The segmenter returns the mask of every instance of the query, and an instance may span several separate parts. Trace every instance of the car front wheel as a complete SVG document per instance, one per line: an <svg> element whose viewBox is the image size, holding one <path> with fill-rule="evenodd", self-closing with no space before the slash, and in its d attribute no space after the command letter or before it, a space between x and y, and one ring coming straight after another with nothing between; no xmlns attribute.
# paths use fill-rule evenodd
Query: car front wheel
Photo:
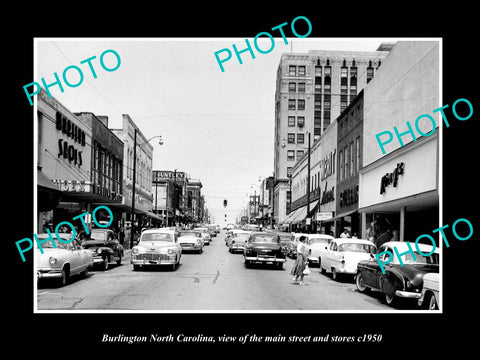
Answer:
<svg viewBox="0 0 480 360"><path fill-rule="evenodd" d="M109 260L108 256L104 256L106 257L103 257L102 270L104 270L104 271L108 269L109 265Z"/></svg>
<svg viewBox="0 0 480 360"><path fill-rule="evenodd" d="M393 305L396 301L395 296L393 295L387 294L386 292L385 296L385 300L388 305Z"/></svg>
<svg viewBox="0 0 480 360"><path fill-rule="evenodd" d="M369 288L368 287L364 285L364 276L362 272L359 272L356 276L356 287L359 292L362 293L366 292Z"/></svg>

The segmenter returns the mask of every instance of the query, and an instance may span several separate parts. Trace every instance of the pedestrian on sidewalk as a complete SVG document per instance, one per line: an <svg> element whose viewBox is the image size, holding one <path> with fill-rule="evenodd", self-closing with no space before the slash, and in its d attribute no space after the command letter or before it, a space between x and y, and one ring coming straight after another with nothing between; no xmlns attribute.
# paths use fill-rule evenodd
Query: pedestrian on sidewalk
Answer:
<svg viewBox="0 0 480 360"><path fill-rule="evenodd" d="M300 279L299 285L304 285L303 279L304 277L304 271L308 263L308 249L305 243L306 239L307 241L307 236L301 236L297 245L297 257L290 274L294 276L292 280L296 283Z"/></svg>

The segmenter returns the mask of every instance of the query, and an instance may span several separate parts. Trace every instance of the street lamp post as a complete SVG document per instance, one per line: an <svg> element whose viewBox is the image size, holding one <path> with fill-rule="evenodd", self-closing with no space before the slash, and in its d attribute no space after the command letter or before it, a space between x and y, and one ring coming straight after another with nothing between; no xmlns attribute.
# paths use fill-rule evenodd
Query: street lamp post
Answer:
<svg viewBox="0 0 480 360"><path fill-rule="evenodd" d="M135 221L135 201L136 179L136 158L137 136L138 131L136 127L134 130L134 135L133 158L133 167L132 190L132 194L131 217L131 223L130 244L130 248L134 247L133 246L134 239ZM160 139L158 144L163 145L163 141L161 135L157 135L149 139L142 144L138 145L141 147L153 139L159 137Z"/></svg>

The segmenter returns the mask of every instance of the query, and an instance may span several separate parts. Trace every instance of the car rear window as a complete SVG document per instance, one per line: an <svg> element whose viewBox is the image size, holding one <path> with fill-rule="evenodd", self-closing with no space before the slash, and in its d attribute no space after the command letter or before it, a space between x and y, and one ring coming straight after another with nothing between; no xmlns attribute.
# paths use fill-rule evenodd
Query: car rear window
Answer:
<svg viewBox="0 0 480 360"><path fill-rule="evenodd" d="M275 243L279 243L279 239L278 235L266 234L257 234L255 235L251 235L250 240L251 238L251 242L260 242Z"/></svg>

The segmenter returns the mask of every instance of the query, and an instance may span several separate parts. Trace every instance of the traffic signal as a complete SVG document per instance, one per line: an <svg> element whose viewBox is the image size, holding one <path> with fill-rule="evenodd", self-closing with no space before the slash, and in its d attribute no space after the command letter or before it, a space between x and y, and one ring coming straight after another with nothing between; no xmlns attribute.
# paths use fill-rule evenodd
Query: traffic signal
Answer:
<svg viewBox="0 0 480 360"><path fill-rule="evenodd" d="M224 207L227 207L227 201L225 198L223 203Z"/></svg>

